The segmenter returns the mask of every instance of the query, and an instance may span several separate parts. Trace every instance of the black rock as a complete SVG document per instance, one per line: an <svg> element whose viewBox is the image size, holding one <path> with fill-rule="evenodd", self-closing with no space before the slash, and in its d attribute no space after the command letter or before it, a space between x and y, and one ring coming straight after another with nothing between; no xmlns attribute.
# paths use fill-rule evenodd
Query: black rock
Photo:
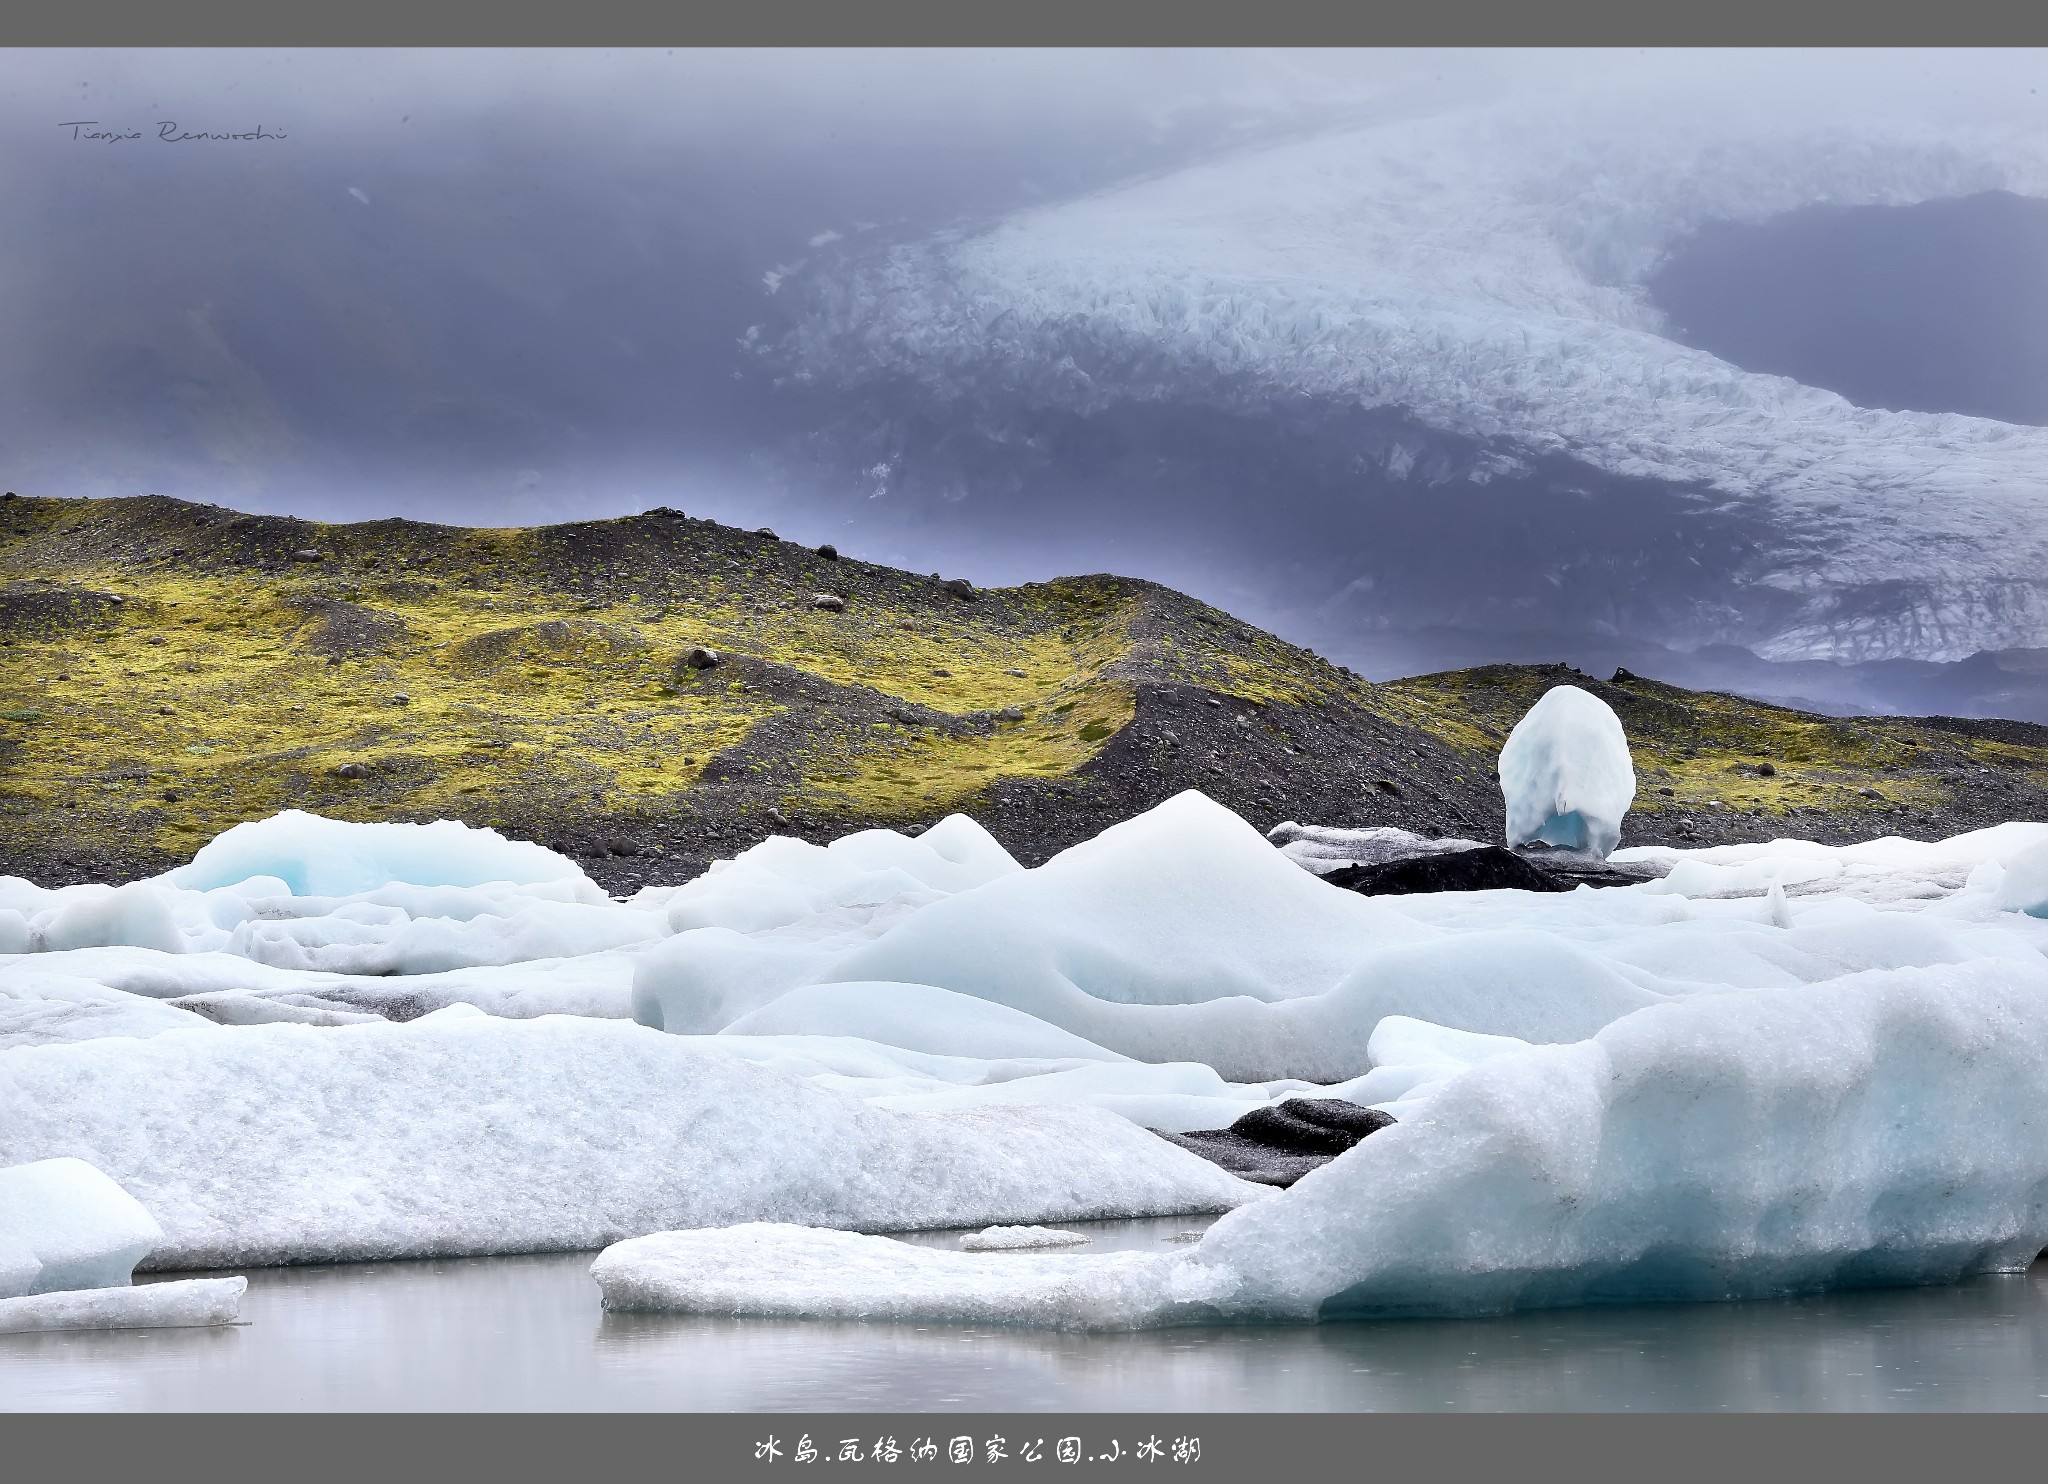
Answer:
<svg viewBox="0 0 2048 1484"><path fill-rule="evenodd" d="M1370 1134L1396 1121L1386 1113L1341 1099L1290 1098L1276 1105L1256 1109L1234 1122L1228 1131L1289 1153L1334 1155L1345 1151Z"/></svg>
<svg viewBox="0 0 2048 1484"><path fill-rule="evenodd" d="M1367 1135L1396 1122L1390 1115L1339 1099L1292 1098L1274 1107L1257 1109L1241 1117L1227 1129L1194 1131L1178 1134L1154 1131L1245 1180L1284 1187L1349 1149Z"/></svg>
<svg viewBox="0 0 2048 1484"><path fill-rule="evenodd" d="M1575 883L1563 881L1499 845L1475 849L1427 855L1373 865L1345 865L1321 878L1327 883L1367 895L1382 895L1508 889L1548 892L1570 891Z"/></svg>
<svg viewBox="0 0 2048 1484"><path fill-rule="evenodd" d="M828 561L838 561L839 553L834 545L827 543L817 547L817 555L821 558Z"/></svg>
<svg viewBox="0 0 2048 1484"><path fill-rule="evenodd" d="M955 578L942 582L944 590L962 600L973 600L977 595L976 590L971 582L963 578Z"/></svg>

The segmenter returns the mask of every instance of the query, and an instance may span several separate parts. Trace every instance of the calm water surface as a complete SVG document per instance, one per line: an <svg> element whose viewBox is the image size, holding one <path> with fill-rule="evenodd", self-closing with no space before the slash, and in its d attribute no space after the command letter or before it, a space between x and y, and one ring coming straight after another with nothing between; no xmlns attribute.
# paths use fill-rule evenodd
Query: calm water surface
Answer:
<svg viewBox="0 0 2048 1484"><path fill-rule="evenodd" d="M2048 1410L2048 1267L1946 1288L1860 1292L1786 1301L1563 1310L1476 1321L1409 1321L1222 1328L1095 1336L960 1326L605 1315L587 1271L592 1253L251 1270L241 1327L0 1336L0 1409L239 1410L780 1410L1429 1411ZM1162 1247L1205 1221L1184 1219L1092 1225L1094 1248Z"/></svg>

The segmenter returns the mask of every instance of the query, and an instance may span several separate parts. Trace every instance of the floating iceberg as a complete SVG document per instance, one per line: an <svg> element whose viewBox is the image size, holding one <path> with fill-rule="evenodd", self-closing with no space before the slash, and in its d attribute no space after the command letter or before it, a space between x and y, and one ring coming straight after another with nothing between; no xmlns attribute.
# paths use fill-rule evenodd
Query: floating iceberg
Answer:
<svg viewBox="0 0 2048 1484"><path fill-rule="evenodd" d="M2048 965L1993 963L1865 975L1822 987L1709 994L1628 1015L1586 1041L1489 1055L1449 1079L1416 1115L1372 1136L1274 1198L1226 1215L1194 1246L1168 1255L982 1256L773 1224L659 1234L609 1248L592 1267L607 1306L734 1314L1005 1322L1090 1328L1351 1315L1463 1315L1581 1302L1763 1297L1838 1285L1928 1283L2027 1267L2048 1243L2048 1141L2038 1092L2048 1074Z"/></svg>
<svg viewBox="0 0 2048 1484"><path fill-rule="evenodd" d="M320 897L259 877L202 889L153 882L184 947L47 946L55 915L114 892L0 881L0 926L37 951L0 957L0 1165L80 1156L126 1187L164 1229L148 1267L576 1248L690 1227L607 1260L618 1303L728 1304L746 1312L927 1314L1111 1325L1346 1312L1457 1312L1586 1298L1763 1292L1836 1282L1923 1281L2006 1264L2038 1236L2031 1191L2048 1187L2032 1124L2048 931L2028 876L2048 825L2015 823L1944 840L1617 851L1661 882L1554 894L1502 890L1368 899L1328 886L1219 805L1188 793L1028 871L966 825L817 846L772 841L705 878L749 887L654 887L616 903L578 879L380 884ZM1208 1131L1301 1096L1369 1105L1398 1120L1277 1196L1145 1131ZM923 1252L859 1232L1036 1224L1233 1210L1198 1246L1174 1255ZM0 1230L0 1285L49 1286L35 1244ZM341 973L331 963L446 965L418 974ZM847 1254L867 1276L841 1292L829 1263ZM302 961L262 962L287 937Z"/></svg>
<svg viewBox="0 0 2048 1484"><path fill-rule="evenodd" d="M796 987L726 1026L721 1034L755 1036L788 1035L851 1037L913 1051L969 1058L1125 1060L1122 1056L1030 1015L1001 1004L925 984L839 982Z"/></svg>
<svg viewBox="0 0 2048 1484"><path fill-rule="evenodd" d="M1560 685L1544 694L1513 727L1500 753L1498 771L1506 806L1507 842L1511 847L1536 842L1606 858L1619 844L1621 822L1635 796L1636 784L1632 760L1620 721L1604 701L1576 687Z"/></svg>
<svg viewBox="0 0 2048 1484"><path fill-rule="evenodd" d="M1118 1053L1152 1062L1200 1061L1239 1081L1315 1075L1331 1061L1312 1049L1317 1014L1270 1015L1282 1002L1329 991L1374 948L1438 935L1374 900L1328 887L1291 863L1238 816L1190 790L1028 871L1019 871L927 903L866 940L843 943L741 936L716 929L680 934L644 958L635 985L636 1016L686 1034L716 1032L803 984L892 982L931 985L1010 1008Z"/></svg>
<svg viewBox="0 0 2048 1484"><path fill-rule="evenodd" d="M1039 1226L993 1226L976 1233L962 1235L959 1245L963 1251L1016 1251L1079 1246L1091 1243L1094 1239L1082 1233Z"/></svg>
<svg viewBox="0 0 2048 1484"><path fill-rule="evenodd" d="M287 893L303 896L349 896L391 884L477 886L489 883L589 882L574 862L538 844L506 839L495 831L444 819L425 824L341 822L294 809L259 820L235 825L201 847L191 862L164 875L166 885L200 892L262 878L282 882Z"/></svg>
<svg viewBox="0 0 2048 1484"><path fill-rule="evenodd" d="M0 1054L0 1163L80 1153L144 1202L164 1229L148 1265L166 1268L589 1248L662 1228L766 1219L881 1230L1227 1210L1263 1193L1111 1113L1087 1106L998 1106L935 1113L890 1111L707 1045L623 1022L554 1017L514 1022L480 1014L395 1025L264 1025L18 1048Z"/></svg>
<svg viewBox="0 0 2048 1484"><path fill-rule="evenodd" d="M0 1334L83 1329L194 1327L236 1323L239 1318L241 1298L247 1287L247 1278L239 1277L177 1280L139 1286L44 1293L35 1296L0 1299Z"/></svg>
<svg viewBox="0 0 2048 1484"><path fill-rule="evenodd" d="M1391 826L1350 829L1309 825L1287 821L1268 831L1267 838L1288 858L1320 877L1346 865L1374 865L1483 848L1484 842L1456 837L1431 837Z"/></svg>
<svg viewBox="0 0 2048 1484"><path fill-rule="evenodd" d="M11 1155L0 1154L0 1187L0 1299L67 1290L115 1287L129 1284L134 1267L162 1241L164 1232L146 1208L110 1177L81 1158L60 1157L17 1164Z"/></svg>
<svg viewBox="0 0 2048 1484"><path fill-rule="evenodd" d="M2022 852L2004 863L1997 890L1998 905L2005 910L2023 912L2036 918L2048 918L2048 840Z"/></svg>
<svg viewBox="0 0 2048 1484"><path fill-rule="evenodd" d="M1024 869L984 828L966 816L954 813L914 838L882 829L859 831L822 847L789 837L773 837L668 894L667 915L672 930L721 927L747 932L778 927L837 908L876 908L898 897L950 893L975 887Z"/></svg>

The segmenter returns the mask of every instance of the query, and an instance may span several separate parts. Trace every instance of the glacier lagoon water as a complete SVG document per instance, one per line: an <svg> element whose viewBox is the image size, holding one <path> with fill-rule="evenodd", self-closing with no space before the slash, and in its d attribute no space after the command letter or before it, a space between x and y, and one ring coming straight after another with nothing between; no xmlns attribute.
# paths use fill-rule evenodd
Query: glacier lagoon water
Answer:
<svg viewBox="0 0 2048 1484"><path fill-rule="evenodd" d="M0 1336L0 1410L1236 1411L2048 1411L2048 1267L1937 1288L1855 1291L1768 1302L1600 1307L1525 1313L1499 1319L1225 1327L1086 1335L960 1325L744 1320L602 1312L587 1253L253 1269L239 1327ZM1096 1238L1093 1250L1161 1247L1206 1218L1080 1224ZM931 1233L906 1240L954 1246L958 1235Z"/></svg>

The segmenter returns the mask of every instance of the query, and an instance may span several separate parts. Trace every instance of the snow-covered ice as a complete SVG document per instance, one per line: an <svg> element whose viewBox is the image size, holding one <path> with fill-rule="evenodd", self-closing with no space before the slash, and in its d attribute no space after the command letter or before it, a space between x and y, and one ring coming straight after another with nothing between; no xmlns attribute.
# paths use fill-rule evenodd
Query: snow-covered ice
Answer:
<svg viewBox="0 0 2048 1484"><path fill-rule="evenodd" d="M1513 727L1499 755L1498 774L1505 802L1507 842L1511 847L1536 842L1605 859L1618 845L1623 818L1634 799L1636 784L1632 759L1620 720L1605 702L1576 686L1558 685L1546 692Z"/></svg>
<svg viewBox="0 0 2048 1484"><path fill-rule="evenodd" d="M148 1265L157 1269L583 1248L669 1227L776 1218L875 1230L1227 1210L1259 1192L1112 1113L1081 1106L999 1106L932 1112L892 1111L697 1041L626 1023L560 1016L518 1021L441 1014L410 1023L321 1027L275 1024L15 1048L0 1054L0 1164L68 1154L88 1159L146 1205L164 1230Z"/></svg>
<svg viewBox="0 0 2048 1484"><path fill-rule="evenodd" d="M424 824L343 822L297 810L288 810L266 818L235 825L204 845L189 863L166 874L165 882L181 889L205 891L265 878L283 883L283 895L343 897L372 891L391 883L469 887L493 883L590 883L573 861L534 843L507 839L494 831L445 820Z"/></svg>
<svg viewBox="0 0 2048 1484"><path fill-rule="evenodd" d="M609 1306L719 1313L1006 1322L1107 1329L1228 1319L1311 1319L1346 1314L1475 1314L1584 1301L1761 1297L1843 1284L1922 1283L2025 1268L2048 1243L2048 1144L2039 1090L2048 1074L2048 965L1995 963L1858 976L1826 987L1707 994L1621 1019L1586 1041L1488 1056L1445 1083L1425 1107L1305 1177L1281 1196L1228 1215L1182 1252L1021 1259L941 1252L782 1225L660 1234L609 1249L592 1268Z"/></svg>
<svg viewBox="0 0 2048 1484"><path fill-rule="evenodd" d="M1081 1246L1092 1242L1093 1238L1082 1233L1034 1225L1030 1226L991 1226L979 1232L962 1235L959 1244L962 1251L1014 1251Z"/></svg>
<svg viewBox="0 0 2048 1484"><path fill-rule="evenodd" d="M1287 821L1269 830L1266 837L1293 861L1321 877L1346 864L1374 865L1419 857L1483 848L1484 842L1456 837L1431 837L1391 826L1351 829L1310 825Z"/></svg>
<svg viewBox="0 0 2048 1484"><path fill-rule="evenodd" d="M163 1240L164 1232L149 1210L112 1178L83 1159L61 1156L24 1161L0 1152L0 1299L66 1290L114 1287L128 1284L135 1266Z"/></svg>
<svg viewBox="0 0 2048 1484"><path fill-rule="evenodd" d="M237 1323L246 1277L182 1279L131 1287L61 1291L0 1300L0 1334L58 1330L195 1327Z"/></svg>
<svg viewBox="0 0 2048 1484"><path fill-rule="evenodd" d="M2002 909L2024 912L2034 917L2048 917L2048 841L2044 841L2004 863L1997 878L1997 902Z"/></svg>

